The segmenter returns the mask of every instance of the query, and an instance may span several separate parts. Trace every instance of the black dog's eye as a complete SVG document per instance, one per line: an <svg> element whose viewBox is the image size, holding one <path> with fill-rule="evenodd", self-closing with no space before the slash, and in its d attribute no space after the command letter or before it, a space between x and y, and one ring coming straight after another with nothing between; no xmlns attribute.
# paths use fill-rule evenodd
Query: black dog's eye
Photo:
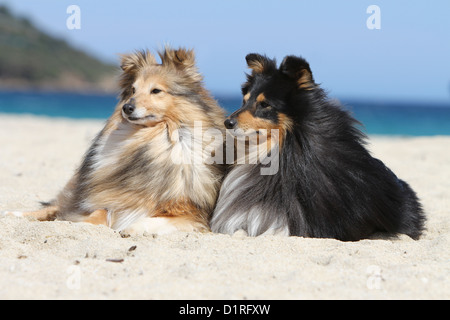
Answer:
<svg viewBox="0 0 450 320"><path fill-rule="evenodd" d="M259 104L261 108L267 108L271 106L267 103L268 102L263 101L261 102L259 103L261 104Z"/></svg>
<svg viewBox="0 0 450 320"><path fill-rule="evenodd" d="M156 88L152 90L151 93L153 94L157 94L161 92L163 90L157 89Z"/></svg>

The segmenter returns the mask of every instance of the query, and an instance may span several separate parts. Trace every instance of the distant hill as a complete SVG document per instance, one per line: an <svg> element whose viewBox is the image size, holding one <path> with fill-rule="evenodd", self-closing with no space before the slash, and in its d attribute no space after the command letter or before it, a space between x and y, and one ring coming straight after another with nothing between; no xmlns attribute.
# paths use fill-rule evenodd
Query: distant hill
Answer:
<svg viewBox="0 0 450 320"><path fill-rule="evenodd" d="M50 36L36 28L28 19L14 16L7 7L0 5L0 89L33 89L65 91L114 92L116 87L117 66L107 64L69 45L66 41Z"/></svg>

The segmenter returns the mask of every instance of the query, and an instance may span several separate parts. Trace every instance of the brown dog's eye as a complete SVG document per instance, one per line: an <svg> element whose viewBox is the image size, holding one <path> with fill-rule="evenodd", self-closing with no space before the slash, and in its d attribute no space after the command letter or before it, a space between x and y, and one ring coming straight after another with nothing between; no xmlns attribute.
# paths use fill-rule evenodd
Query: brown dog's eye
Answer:
<svg viewBox="0 0 450 320"><path fill-rule="evenodd" d="M152 90L151 93L153 94L157 94L161 92L163 90L157 89L156 88Z"/></svg>
<svg viewBox="0 0 450 320"><path fill-rule="evenodd" d="M136 93L136 89L133 87L131 88L132 94L135 94Z"/></svg>

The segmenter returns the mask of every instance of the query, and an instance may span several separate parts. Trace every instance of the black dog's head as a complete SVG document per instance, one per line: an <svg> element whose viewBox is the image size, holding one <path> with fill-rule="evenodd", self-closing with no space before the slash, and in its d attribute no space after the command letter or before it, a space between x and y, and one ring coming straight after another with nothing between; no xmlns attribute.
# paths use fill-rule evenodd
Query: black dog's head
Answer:
<svg viewBox="0 0 450 320"><path fill-rule="evenodd" d="M291 97L300 93L314 90L317 86L314 82L311 70L308 63L302 58L294 56L286 56L278 68L274 60L258 54L247 54L246 59L248 66L252 71L250 75L247 75L247 82L243 83L242 90L243 98L242 107L231 115L225 122L226 129L232 129L234 134L246 136L264 134L274 129L280 130L281 136L287 131L291 130L293 125L293 111L290 105Z"/></svg>

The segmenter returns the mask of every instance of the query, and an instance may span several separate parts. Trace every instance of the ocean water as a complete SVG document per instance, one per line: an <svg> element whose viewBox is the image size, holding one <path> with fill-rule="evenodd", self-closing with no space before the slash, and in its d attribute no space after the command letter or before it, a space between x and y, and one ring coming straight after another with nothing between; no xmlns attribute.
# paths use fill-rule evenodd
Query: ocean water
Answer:
<svg viewBox="0 0 450 320"><path fill-rule="evenodd" d="M355 100L341 100L342 105L353 114L355 118L363 124L362 130L368 134L415 136L450 135L450 104L440 104L389 102L379 102ZM107 119L113 111L118 100L116 96L87 95L60 93L16 92L0 92L0 114L27 114L54 117L63 117L77 119ZM217 97L220 105L230 113L240 107L242 97Z"/></svg>

